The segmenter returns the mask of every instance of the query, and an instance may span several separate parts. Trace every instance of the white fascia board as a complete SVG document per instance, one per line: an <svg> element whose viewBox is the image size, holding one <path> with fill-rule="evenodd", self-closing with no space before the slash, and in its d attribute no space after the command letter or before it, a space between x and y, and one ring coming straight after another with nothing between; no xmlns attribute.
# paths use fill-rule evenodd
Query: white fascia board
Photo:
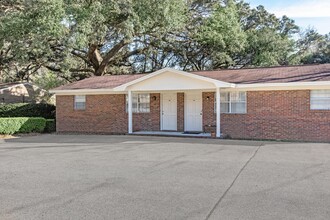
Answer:
<svg viewBox="0 0 330 220"><path fill-rule="evenodd" d="M299 82L279 83L270 83L250 84L236 84L235 88L233 89L242 90L249 90L251 91L256 90L260 91L261 90L291 90L306 89L329 88L330 90L330 81L318 81L316 82Z"/></svg>
<svg viewBox="0 0 330 220"><path fill-rule="evenodd" d="M128 87L135 84L143 81L158 75L165 72L170 72L193 78L196 79L208 82L215 84L216 87L227 87L225 88L231 87L235 87L235 85L231 83L224 82L217 80L201 76L191 73L171 68L163 68L163 69L156 71L145 76L127 83L120 86L114 88L114 91L126 91Z"/></svg>
<svg viewBox="0 0 330 220"><path fill-rule="evenodd" d="M112 90L114 89L73 89L71 90L52 90L48 91L57 95L89 95L106 94L121 94L124 92L117 92Z"/></svg>

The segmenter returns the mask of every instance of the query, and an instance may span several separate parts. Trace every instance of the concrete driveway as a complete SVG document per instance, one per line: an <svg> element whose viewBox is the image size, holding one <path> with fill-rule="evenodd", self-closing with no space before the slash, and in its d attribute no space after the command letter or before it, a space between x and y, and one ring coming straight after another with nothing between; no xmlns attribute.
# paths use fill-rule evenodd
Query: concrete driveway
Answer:
<svg viewBox="0 0 330 220"><path fill-rule="evenodd" d="M8 140L0 144L0 220L15 219L132 219L251 219L330 219L330 144L294 143L235 141L204 139L127 136L42 135Z"/></svg>

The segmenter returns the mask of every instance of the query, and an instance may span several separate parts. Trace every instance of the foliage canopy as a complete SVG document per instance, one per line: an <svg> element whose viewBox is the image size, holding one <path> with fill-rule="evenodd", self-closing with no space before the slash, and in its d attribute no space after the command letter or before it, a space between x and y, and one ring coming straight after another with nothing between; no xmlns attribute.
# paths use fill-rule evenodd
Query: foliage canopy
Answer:
<svg viewBox="0 0 330 220"><path fill-rule="evenodd" d="M254 8L244 1L226 0L164 0L160 1L152 0L1 0L0 5L0 78L5 81L28 80L39 74L48 74L45 80L53 85L57 84L52 76L70 81L77 80L92 76L98 76L108 74L127 74L153 71L166 67L173 67L185 70L204 70L224 68L236 68L322 62L329 62L330 35L323 36L312 30L308 30L297 39L292 36L300 31L292 19L285 16L278 18L269 12L262 6Z"/></svg>

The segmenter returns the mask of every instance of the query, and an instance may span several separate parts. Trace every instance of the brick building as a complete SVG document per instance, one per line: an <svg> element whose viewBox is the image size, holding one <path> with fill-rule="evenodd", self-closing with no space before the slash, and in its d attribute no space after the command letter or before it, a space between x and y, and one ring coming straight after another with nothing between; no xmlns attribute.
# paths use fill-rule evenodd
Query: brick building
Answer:
<svg viewBox="0 0 330 220"><path fill-rule="evenodd" d="M314 65L279 67L248 69L211 71L187 72L167 68L148 74L122 75L93 77L57 88L52 91L56 94L57 111L57 132L68 132L124 134L140 131L210 132L215 133L217 137L226 136L234 138L315 141L330 142L330 63L321 65Z"/></svg>

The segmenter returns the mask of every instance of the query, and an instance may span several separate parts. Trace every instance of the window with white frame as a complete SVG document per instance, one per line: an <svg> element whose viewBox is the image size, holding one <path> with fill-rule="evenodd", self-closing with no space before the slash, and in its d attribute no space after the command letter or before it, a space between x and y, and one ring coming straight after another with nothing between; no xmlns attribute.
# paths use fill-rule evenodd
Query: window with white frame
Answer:
<svg viewBox="0 0 330 220"><path fill-rule="evenodd" d="M84 95L78 95L74 96L74 109L77 110L85 110L86 106L86 96Z"/></svg>
<svg viewBox="0 0 330 220"><path fill-rule="evenodd" d="M223 113L232 113L243 114L247 112L246 107L246 92L221 92L220 95L220 112ZM216 100L215 98L214 110L216 113Z"/></svg>
<svg viewBox="0 0 330 220"><path fill-rule="evenodd" d="M132 94L132 112L137 113L146 113L150 112L150 94ZM126 95L126 112L128 112L128 95Z"/></svg>
<svg viewBox="0 0 330 220"><path fill-rule="evenodd" d="M312 90L310 93L310 108L313 110L330 110L330 90Z"/></svg>

